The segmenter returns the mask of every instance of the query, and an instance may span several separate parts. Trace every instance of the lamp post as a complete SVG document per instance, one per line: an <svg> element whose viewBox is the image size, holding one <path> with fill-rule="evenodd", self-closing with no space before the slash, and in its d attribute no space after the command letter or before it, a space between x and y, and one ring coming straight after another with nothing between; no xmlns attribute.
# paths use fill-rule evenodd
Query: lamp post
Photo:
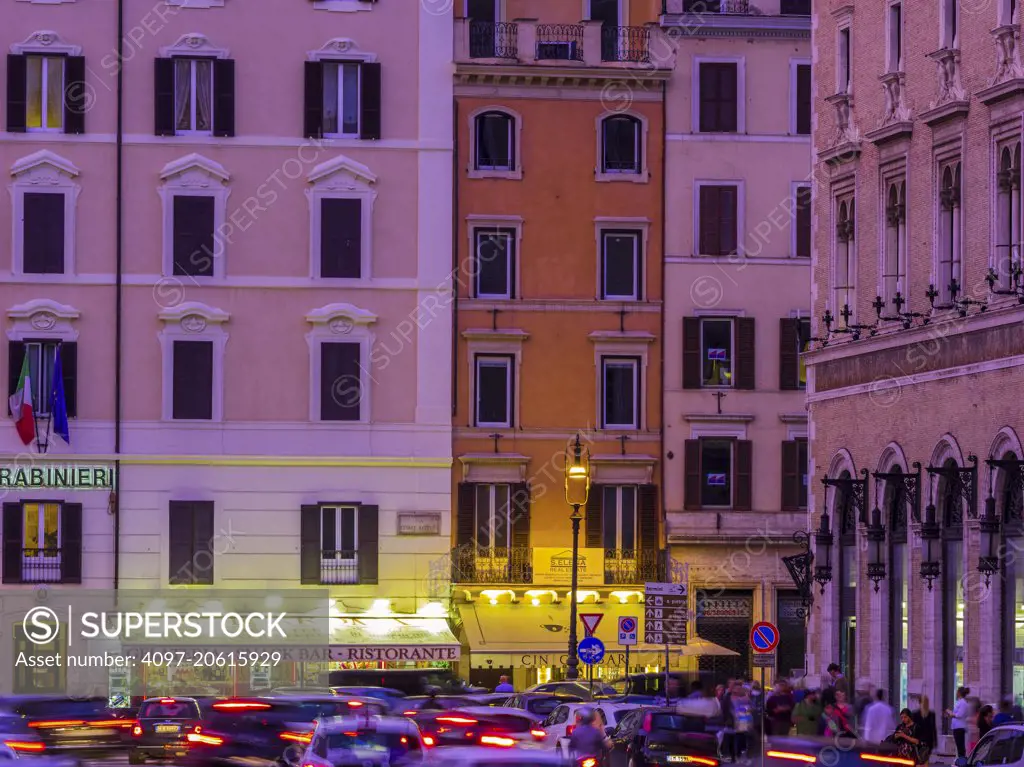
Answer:
<svg viewBox="0 0 1024 767"><path fill-rule="evenodd" d="M981 552L978 565L978 572L985 576L986 587L990 584L991 576L999 570L1000 560L998 542L1000 531L1000 522L996 510L996 500L994 496L994 466L989 462L989 494L985 501L985 511L980 521L980 534Z"/></svg>
<svg viewBox="0 0 1024 767"><path fill-rule="evenodd" d="M933 581L941 574L940 553L940 544L941 530L936 518L936 506L930 502L926 507L924 520L921 527L921 537L924 549L920 572L922 577L926 580L929 592L933 587Z"/></svg>
<svg viewBox="0 0 1024 767"><path fill-rule="evenodd" d="M574 680L579 678L577 647L577 612L578 562L580 523L582 518L580 507L586 505L589 495L590 481L589 450L581 445L579 433L566 451L565 468L565 495L567 503L574 508L571 516L573 541L572 548L572 566L570 604L570 618L567 669L567 679Z"/></svg>
<svg viewBox="0 0 1024 767"><path fill-rule="evenodd" d="M886 578L886 569L884 548L886 537L886 531L881 519L881 511L876 505L871 514L870 522L867 528L867 537L869 546L868 577L873 583L875 592L880 591L880 581Z"/></svg>
<svg viewBox="0 0 1024 767"><path fill-rule="evenodd" d="M825 591L825 587L832 579L832 569L830 560L831 548L833 544L833 536L830 528L829 515L826 507L821 516L820 525L815 537L815 543L816 551L814 559L815 563L814 579L819 585L823 595Z"/></svg>

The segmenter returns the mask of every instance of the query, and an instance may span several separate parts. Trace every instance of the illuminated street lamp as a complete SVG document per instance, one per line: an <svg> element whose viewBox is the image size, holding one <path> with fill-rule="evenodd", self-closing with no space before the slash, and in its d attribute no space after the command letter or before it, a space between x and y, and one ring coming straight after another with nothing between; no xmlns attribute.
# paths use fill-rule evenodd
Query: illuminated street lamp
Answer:
<svg viewBox="0 0 1024 767"><path fill-rule="evenodd" d="M579 679L578 669L579 661L577 653L577 607L579 539L581 518L580 507L586 505L588 499L591 479L589 450L581 445L579 433L575 441L566 451L565 466L565 496L567 503L574 508L571 516L573 540L572 547L572 569L570 603L570 616L567 678L571 680Z"/></svg>

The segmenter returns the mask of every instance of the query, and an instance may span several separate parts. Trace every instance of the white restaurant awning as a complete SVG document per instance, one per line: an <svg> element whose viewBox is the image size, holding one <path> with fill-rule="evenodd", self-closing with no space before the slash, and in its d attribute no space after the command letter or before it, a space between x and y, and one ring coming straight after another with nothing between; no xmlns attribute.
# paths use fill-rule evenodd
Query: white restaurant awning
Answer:
<svg viewBox="0 0 1024 767"><path fill-rule="evenodd" d="M416 662L457 661L460 657L460 645L444 618L390 616L386 617L357 617L331 618L330 639L330 660L346 662Z"/></svg>

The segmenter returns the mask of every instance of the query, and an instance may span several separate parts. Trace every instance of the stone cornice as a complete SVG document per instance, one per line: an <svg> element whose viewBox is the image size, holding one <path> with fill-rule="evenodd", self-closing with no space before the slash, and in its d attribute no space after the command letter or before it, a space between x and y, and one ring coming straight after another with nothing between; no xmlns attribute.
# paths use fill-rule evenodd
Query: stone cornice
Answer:
<svg viewBox="0 0 1024 767"><path fill-rule="evenodd" d="M809 16L767 16L736 14L706 14L682 13L661 16L660 25L667 30L682 28L684 37L707 38L736 37L770 39L811 39L811 20Z"/></svg>
<svg viewBox="0 0 1024 767"><path fill-rule="evenodd" d="M565 64L554 66L511 64L507 65L493 65L466 63L457 63L455 73L455 83L460 84L474 84L587 88L601 88L613 82L621 83L627 81L641 88L648 84L653 88L659 83L668 81L672 74L672 69L656 69L637 67L588 67Z"/></svg>

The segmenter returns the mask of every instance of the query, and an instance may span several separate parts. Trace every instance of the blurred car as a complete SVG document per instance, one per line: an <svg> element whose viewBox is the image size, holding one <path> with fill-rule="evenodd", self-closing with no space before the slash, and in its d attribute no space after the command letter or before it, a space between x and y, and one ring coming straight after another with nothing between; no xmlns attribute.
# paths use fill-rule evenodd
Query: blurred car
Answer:
<svg viewBox="0 0 1024 767"><path fill-rule="evenodd" d="M764 760L766 767L804 767L813 763L827 764L831 767L913 767L915 760L900 757L895 745L886 743L872 744L862 740L820 737L773 737L768 740ZM978 743L965 763L980 765L1014 764L1014 761L1005 761L988 752L1002 740L996 729L1004 730L1000 727L991 731ZM1024 750L1024 728L1017 726L1005 726L1011 736L1005 742L1008 746L1016 739L1019 745L1015 748L1018 762Z"/></svg>
<svg viewBox="0 0 1024 767"><path fill-rule="evenodd" d="M420 730L433 741L433 745L444 746L502 745L508 742L512 744L542 744L548 736L539 725L535 717L519 709L480 706L441 712L422 712L413 717Z"/></svg>
<svg viewBox="0 0 1024 767"><path fill-rule="evenodd" d="M508 693L481 693L462 696L470 700L474 705L493 706L503 706L514 696Z"/></svg>
<svg viewBox="0 0 1024 767"><path fill-rule="evenodd" d="M415 723L400 717L354 717L350 716L324 720L318 723L310 743L301 760L302 767L372 767L379 765L390 767L423 764L426 756L427 745Z"/></svg>
<svg viewBox="0 0 1024 767"><path fill-rule="evenodd" d="M310 722L322 717L346 716L355 713L363 715L384 715L390 712L390 704L377 698L342 695L295 695L275 696L279 700L291 702L303 708L308 714Z"/></svg>
<svg viewBox="0 0 1024 767"><path fill-rule="evenodd" d="M520 693L511 697L504 706L508 707L522 709L536 716L541 720L545 718L561 704L585 702L580 696L548 693Z"/></svg>
<svg viewBox="0 0 1024 767"><path fill-rule="evenodd" d="M189 732L195 732L200 724L201 715L199 705L195 699L184 697L172 698L166 697L149 699L143 702L138 711L136 721L131 730L132 736L128 758L129 764L143 764L147 758L164 759L177 756L185 756L188 748L187 736Z"/></svg>
<svg viewBox="0 0 1024 767"><path fill-rule="evenodd" d="M406 697L404 693L396 689L368 686L341 686L331 688L331 692L335 695L341 695L376 698L385 701L394 708L400 705L400 701Z"/></svg>
<svg viewBox="0 0 1024 767"><path fill-rule="evenodd" d="M619 720L619 724L610 736L612 745L602 767L637 767L641 765L664 765L682 763L703 767L719 767L717 735L706 731L704 720L679 714L674 708L659 707L635 708L625 713Z"/></svg>
<svg viewBox="0 0 1024 767"><path fill-rule="evenodd" d="M237 765L240 760L292 763L300 759L310 741L316 718L325 707L320 704L283 696L276 698L224 698L209 702L201 702L202 720L199 731L187 733L188 751L182 763L196 767L210 767ZM337 709L328 709L332 714Z"/></svg>
<svg viewBox="0 0 1024 767"><path fill-rule="evenodd" d="M436 696L412 696L401 699L401 715L411 716L421 711L438 710L451 710L474 705L474 701L469 698L461 696L450 696L438 695Z"/></svg>
<svg viewBox="0 0 1024 767"><path fill-rule="evenodd" d="M329 696L334 694L332 688L326 687L293 687L288 686L284 687L276 687L271 689L267 694L271 696Z"/></svg>
<svg viewBox="0 0 1024 767"><path fill-rule="evenodd" d="M537 684L527 689L525 693L547 693L579 696L583 700L589 701L598 696L613 696L618 694L614 687L598 682L594 682L592 690L589 683L582 681L560 681Z"/></svg>
<svg viewBox="0 0 1024 767"><path fill-rule="evenodd" d="M20 719L45 745L46 752L88 752L92 754L107 754L123 750L123 734L127 734L134 723L133 719L125 718L123 712L113 712L107 708L108 699L104 697L75 698L63 696L14 696L0 699L0 719Z"/></svg>
<svg viewBox="0 0 1024 767"><path fill-rule="evenodd" d="M507 746L479 746L463 748L449 746L432 749L430 753L430 763L452 767L566 767L566 762L551 751L527 750L513 745ZM587 767L596 767L594 764Z"/></svg>
<svg viewBox="0 0 1024 767"><path fill-rule="evenodd" d="M636 704L605 702L572 703L559 705L540 725L547 733L547 744L561 754L568 754L568 740L574 728L580 724L582 712L587 709L597 712L601 727L610 735L626 712L639 708Z"/></svg>
<svg viewBox="0 0 1024 767"><path fill-rule="evenodd" d="M9 742L9 735L0 732L0 763L7 761L23 760L27 757L29 761L24 767L77 767L81 764L77 758L62 756L52 757L40 753L41 749L34 748L26 749L19 744L19 747L13 747ZM40 741L29 742L38 746Z"/></svg>

